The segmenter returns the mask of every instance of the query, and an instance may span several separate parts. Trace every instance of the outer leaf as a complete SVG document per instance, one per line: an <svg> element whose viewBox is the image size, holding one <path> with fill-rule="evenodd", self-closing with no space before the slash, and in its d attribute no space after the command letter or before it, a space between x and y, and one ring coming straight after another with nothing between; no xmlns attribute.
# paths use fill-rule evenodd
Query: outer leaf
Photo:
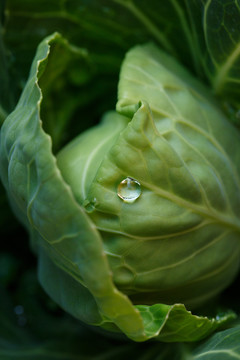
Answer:
<svg viewBox="0 0 240 360"><path fill-rule="evenodd" d="M113 285L106 257L103 251L100 235L84 212L76 202L69 187L64 182L56 165L56 161L51 152L51 139L42 129L39 114L39 108L41 101L41 92L38 85L38 80L45 68L50 44L54 42L62 41L60 36L55 34L41 43L31 69L28 83L15 110L4 123L1 135L1 174L3 182L8 191L14 210L24 224L29 227L32 234L32 240L36 242L40 252L42 247L47 250L54 263L75 278L77 282L83 283L94 297L99 307L100 313L108 320L112 321L130 337L140 340L145 339L142 320L139 314L134 308L128 298L117 290ZM62 298L61 293L55 290L57 299L61 304ZM49 278L51 284L56 280ZM73 311L70 307L68 311Z"/></svg>
<svg viewBox="0 0 240 360"><path fill-rule="evenodd" d="M225 0L221 1L213 0L209 0L205 2L204 15L204 32L207 46L211 59L213 65L212 74L209 75L214 91L232 103L237 102L237 106L239 107L239 101L238 101L240 92L239 88L240 80L239 72L240 68L240 5L239 1L229 1Z"/></svg>
<svg viewBox="0 0 240 360"><path fill-rule="evenodd" d="M151 40L154 40L167 51L176 55L179 59L201 75L203 73L200 65L202 60L202 52L198 53L198 45L193 25L202 18L202 4L197 1L197 11L190 6L186 10L185 1L181 0L162 1L150 0L147 7L144 0L139 1L129 0L125 1L119 0L92 0L79 4L77 0L58 1L54 0L50 3L43 0L34 1L34 7L31 2L24 0L22 4L15 0L8 0L6 8L6 32L4 38L7 47L11 55L9 62L15 92L19 91L26 78L31 62L36 47L43 37L57 30L61 32L72 44L88 49L94 70L93 81L82 93L86 101L84 108L94 116L99 115L99 111L114 105L114 90L117 84L119 68L125 52L133 45ZM19 34L27 41L18 41ZM88 105L95 101L95 109ZM201 24L199 35L203 33Z"/></svg>
<svg viewBox="0 0 240 360"><path fill-rule="evenodd" d="M239 343L240 335L240 325L232 328L218 333L212 336L209 340L205 342L201 345L197 347L193 353L193 360L214 360L216 359L221 360L225 360L240 359L240 341Z"/></svg>
<svg viewBox="0 0 240 360"><path fill-rule="evenodd" d="M95 96L96 91L92 91L93 95L84 95L86 91L85 87L86 83L90 82L93 75L93 71L90 58L88 52L84 49L76 47L64 40L59 43L54 45L54 50L48 55L48 65L41 77L39 81L39 85L43 94L43 101L41 105L41 116L44 120L43 125L45 131L51 136L54 153L71 137L72 133L83 131L87 126L91 126L93 120L89 120L87 125L79 121L75 121L73 126L71 126L72 120L78 118L77 112L79 107L84 106L85 102Z"/></svg>
<svg viewBox="0 0 240 360"><path fill-rule="evenodd" d="M181 304L177 304L170 306L162 304L157 304L150 306L142 305L136 306L143 318L146 335L150 338L155 337L161 341L170 342L191 342L198 341L206 337L226 322L227 322L237 316L232 312L210 319L206 317L197 316L186 310L185 306Z"/></svg>

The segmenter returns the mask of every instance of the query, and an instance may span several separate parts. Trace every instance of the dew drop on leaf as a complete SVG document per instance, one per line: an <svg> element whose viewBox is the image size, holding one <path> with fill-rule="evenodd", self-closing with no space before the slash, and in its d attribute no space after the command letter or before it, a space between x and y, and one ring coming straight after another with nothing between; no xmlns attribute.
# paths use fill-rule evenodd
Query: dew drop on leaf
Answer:
<svg viewBox="0 0 240 360"><path fill-rule="evenodd" d="M140 183L136 180L130 177L125 178L127 179L122 180L118 186L117 193L120 198L125 202L128 203L132 203L140 197L141 193L141 187Z"/></svg>

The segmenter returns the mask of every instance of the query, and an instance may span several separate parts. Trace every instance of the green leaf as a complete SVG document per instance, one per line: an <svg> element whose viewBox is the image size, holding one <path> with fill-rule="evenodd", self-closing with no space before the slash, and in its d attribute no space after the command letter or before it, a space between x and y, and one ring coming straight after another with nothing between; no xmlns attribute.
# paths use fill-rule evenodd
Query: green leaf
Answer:
<svg viewBox="0 0 240 360"><path fill-rule="evenodd" d="M151 40L156 41L158 45L177 57L182 62L202 76L202 59L206 51L206 45L199 51L199 43L195 40L203 36L202 26L196 30L196 25L202 17L202 4L198 2L187 2L180 0L173 0L166 2L160 2L156 0L151 0L147 7L144 0L139 1L105 0L100 2L95 0L87 1L80 5L76 0L61 2L55 0L50 3L44 0L36 0L33 6L30 1L24 0L24 6L15 0L8 0L6 8L6 31L4 35L4 40L9 52L9 65L15 98L25 82L32 57L39 42L47 35L55 31L59 31L75 46L88 49L94 69L94 88L101 88L94 100L100 108L106 110L106 105L114 104L113 91L117 84L119 67L125 52L133 45ZM19 34L27 41L19 41ZM105 97L101 92L105 86ZM89 102L94 101L91 96ZM89 106L88 111L93 109Z"/></svg>
<svg viewBox="0 0 240 360"><path fill-rule="evenodd" d="M209 340L205 341L202 345L198 346L193 352L193 360L214 360L216 359L221 360L225 360L240 359L240 341L239 343L240 335L240 325L235 327L222 331L212 336Z"/></svg>
<svg viewBox="0 0 240 360"><path fill-rule="evenodd" d="M73 118L74 120L74 132L77 131L81 132L85 126L75 119L77 110L84 102L84 91L81 87L91 79L93 70L91 68L88 52L84 49L79 48L72 45L64 39L58 43L53 45L54 51L49 52L48 60L48 64L40 79L39 83L44 99L41 106L41 118L44 120L43 125L44 129L51 137L53 145L53 151L56 152L71 136L72 130L71 130ZM89 125L92 123L89 120Z"/></svg>
<svg viewBox="0 0 240 360"><path fill-rule="evenodd" d="M36 45L40 41L42 36L57 29L62 32L74 44L93 48L97 59L107 59L106 54L101 51L103 43L106 51L113 56L108 60L108 64L113 66L115 63L111 61L116 54L116 60L119 54L123 55L123 51L137 42L144 41L150 38L154 39L168 51L177 54L184 59L184 55L189 52L188 46L190 41L192 41L185 6L183 2L174 0L164 3L160 3L155 0L151 0L151 5L146 7L144 0L138 1L105 0L100 3L95 0L84 2L80 7L75 0L69 0L65 3L54 1L50 4L44 0L38 0L33 6L29 1L25 1L24 11L16 0L10 0L7 5L8 17L8 34L5 35L7 41L13 48L14 36L27 17L29 21L28 28L34 28L35 30L31 37L30 43L25 45L25 52L32 47L31 42L34 41ZM184 40L180 45L174 34L177 30ZM15 52L18 54L19 49L24 46L16 43ZM27 36L24 28L23 37ZM40 28L43 33L38 33Z"/></svg>
<svg viewBox="0 0 240 360"><path fill-rule="evenodd" d="M1 176L16 214L29 230L36 250L41 252L43 247L55 264L73 277L76 281L85 286L94 298L98 306L99 313L107 322L112 321L125 333L131 338L138 340L145 340L142 319L127 297L116 289L112 281L111 274L103 248L100 235L93 224L75 200L71 190L63 180L59 170L56 165L56 160L51 151L51 138L42 130L41 121L39 115L42 96L38 83L38 79L42 74L46 65L51 43L62 41L59 34L54 34L40 44L30 72L29 79L17 106L14 112L10 114L4 123L1 133L1 152L0 156ZM62 286L61 282L55 289L57 301L62 304L62 291L56 292ZM54 278L50 278L45 272L45 277L53 287ZM71 313L75 310L70 306L67 310ZM67 288L64 288L66 296L68 293ZM79 300L72 298L71 303Z"/></svg>
<svg viewBox="0 0 240 360"><path fill-rule="evenodd" d="M216 318L209 318L201 316L197 316L186 310L185 306L181 304L177 304L170 306L162 304L156 304L151 306L141 305L135 306L140 312L143 319L146 335L150 338L153 336L162 341L171 342L191 342L198 341L206 337L219 327L231 320L237 317L233 312L229 312L221 315L222 316L217 315Z"/></svg>
<svg viewBox="0 0 240 360"><path fill-rule="evenodd" d="M204 33L207 47L210 57L212 65L210 68L209 77L214 91L222 97L224 101L236 106L236 112L239 108L239 88L240 78L239 76L240 60L240 7L238 1L226 1L209 0L205 1L204 14Z"/></svg>

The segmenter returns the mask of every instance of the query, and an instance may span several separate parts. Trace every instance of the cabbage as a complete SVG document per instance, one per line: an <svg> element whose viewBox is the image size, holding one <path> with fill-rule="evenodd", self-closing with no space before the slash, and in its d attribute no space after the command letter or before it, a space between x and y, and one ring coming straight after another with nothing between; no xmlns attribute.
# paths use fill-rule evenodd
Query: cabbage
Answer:
<svg viewBox="0 0 240 360"><path fill-rule="evenodd" d="M29 75L17 104L11 108L10 101L3 100L0 110L2 125L0 135L0 174L12 211L28 233L32 251L36 254L38 278L44 290L57 305L75 318L110 337L141 342L153 339L159 342L174 343L173 348L163 345L168 357L174 348L179 355L189 350L193 359L204 356L223 341L230 355L233 347L226 345L225 338L230 337L235 349L239 332L238 307L220 300L239 275L240 251L240 134L235 124L238 120L238 46L233 34L228 44L228 58L221 53L222 44L213 41L212 27L208 27L214 8L211 1L206 4L203 19L208 55L201 59L202 43L198 40L189 66L172 33L160 32L131 1L117 1L118 5L136 16L152 35L142 37L136 34L129 46L124 45L124 56L116 52L109 58L108 49L104 58L99 49L93 50L88 37L89 47L79 47L57 32L42 39L37 49ZM118 74L118 83L114 80L108 82L111 71ZM208 338L213 332L218 332L199 346L195 342ZM208 80L202 81L199 75L203 69ZM226 3L225 16L232 14ZM195 344L192 348L187 346L188 341Z"/></svg>
<svg viewBox="0 0 240 360"><path fill-rule="evenodd" d="M134 341L143 341L154 337L166 341L196 341L208 335L234 315L231 313L209 318L193 314L187 310L200 306L223 290L233 279L238 271L240 250L238 210L240 206L239 175L239 135L211 99L205 89L171 58L152 45L138 46L129 51L123 63L120 77L117 112L108 112L100 124L83 133L60 151L56 158L52 153L50 136L43 131L39 113L42 97L38 82L46 64L51 44L64 41L56 34L41 42L32 67L29 78L17 107L4 122L1 133L1 175L12 205L16 214L29 230L32 242L39 259L39 279L45 289L60 306L82 321L113 331L121 331ZM126 188L128 195L120 197Z"/></svg>

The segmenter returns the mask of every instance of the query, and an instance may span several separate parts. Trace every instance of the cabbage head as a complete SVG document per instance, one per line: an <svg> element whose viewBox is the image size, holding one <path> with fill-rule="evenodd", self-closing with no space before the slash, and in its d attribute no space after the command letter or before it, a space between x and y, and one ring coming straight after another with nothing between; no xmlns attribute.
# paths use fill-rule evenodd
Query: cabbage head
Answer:
<svg viewBox="0 0 240 360"><path fill-rule="evenodd" d="M234 317L231 311L207 316L203 308L232 282L239 270L240 240L240 135L226 118L212 94L174 59L151 43L133 47L126 55L121 68L118 87L118 99L115 110L110 109L104 114L100 123L82 132L55 155L52 150L54 145L51 136L45 131L41 116L41 106L43 99L41 79L47 68L50 54L69 46L59 34L53 34L39 45L26 85L17 106L4 122L1 132L0 167L2 181L7 191L13 209L16 215L29 231L32 247L38 257L38 273L41 284L49 295L64 309L78 319L88 324L99 326L109 332L122 333L134 341L143 341L153 338L165 342L196 341L205 337ZM85 114L78 122L88 123L88 119Z"/></svg>

